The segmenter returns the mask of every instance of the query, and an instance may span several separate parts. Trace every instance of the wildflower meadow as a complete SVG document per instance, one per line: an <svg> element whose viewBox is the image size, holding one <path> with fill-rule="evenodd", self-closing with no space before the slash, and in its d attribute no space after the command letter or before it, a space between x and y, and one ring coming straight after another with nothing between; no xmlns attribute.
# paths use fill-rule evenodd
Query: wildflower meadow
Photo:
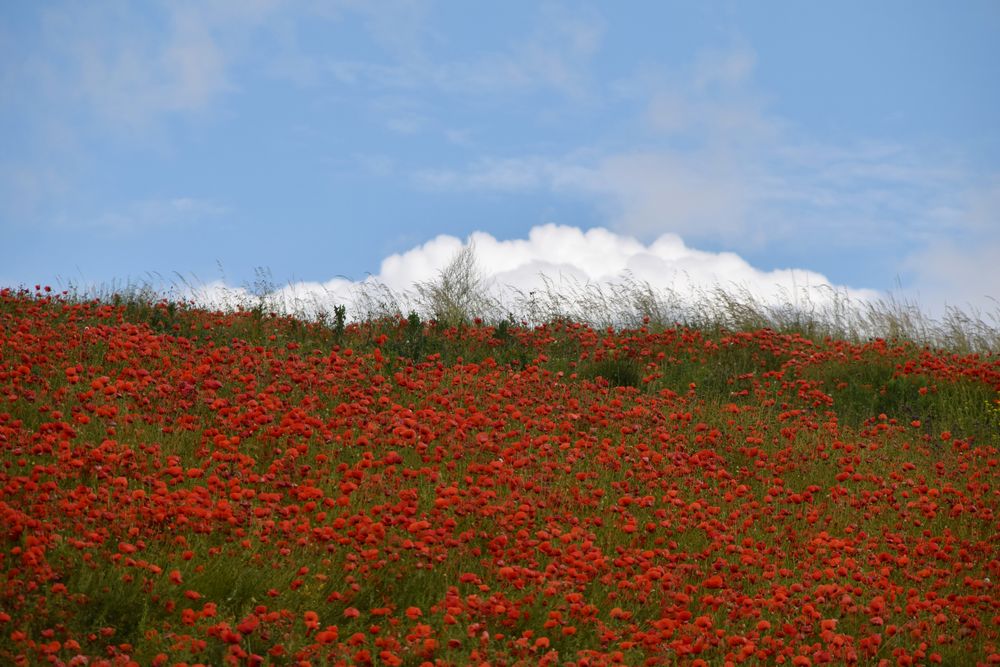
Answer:
<svg viewBox="0 0 1000 667"><path fill-rule="evenodd" d="M362 320L297 318L252 308L216 311L166 299L86 299L43 288L0 290L0 663L15 665L981 665L1000 664L1000 363L996 350L936 346L898 336L849 339L793 327L702 327L639 320L634 326L603 327L563 318L528 323L515 317L442 321L412 312Z"/></svg>

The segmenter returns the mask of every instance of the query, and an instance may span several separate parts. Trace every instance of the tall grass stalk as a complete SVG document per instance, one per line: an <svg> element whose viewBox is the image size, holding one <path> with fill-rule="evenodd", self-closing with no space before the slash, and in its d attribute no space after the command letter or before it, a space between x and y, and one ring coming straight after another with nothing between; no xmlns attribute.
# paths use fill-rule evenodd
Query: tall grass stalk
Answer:
<svg viewBox="0 0 1000 667"><path fill-rule="evenodd" d="M121 303L138 309L161 300L229 312L238 310L262 315L289 316L320 323L396 321L416 312L423 321L446 327L480 321L497 324L504 320L531 326L570 320L599 328L634 329L644 326L660 329L682 326L705 331L749 331L765 328L818 340L829 338L858 342L879 338L912 342L918 345L964 353L1000 351L1000 301L991 312L947 306L943 316L933 317L912 300L891 294L872 301L852 299L848 292L827 286L780 292L777 299L764 300L742 285L695 287L685 293L672 286L658 287L627 274L611 282L582 281L568 275L539 275L539 286L529 291L488 281L476 265L473 245L465 245L434 279L418 282L407 290L394 289L372 276L351 286L350 294L334 293L318 284L305 289L291 284L278 290L266 270L257 269L255 285L233 288L219 281L206 283L177 276L169 282L154 274L142 280L87 286L69 281L66 291L73 299Z"/></svg>

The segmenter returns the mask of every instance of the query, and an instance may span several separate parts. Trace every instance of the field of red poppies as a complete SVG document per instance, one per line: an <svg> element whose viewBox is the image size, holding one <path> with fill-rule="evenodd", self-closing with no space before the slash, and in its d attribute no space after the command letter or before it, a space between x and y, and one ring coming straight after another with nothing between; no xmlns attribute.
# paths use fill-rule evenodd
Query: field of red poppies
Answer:
<svg viewBox="0 0 1000 667"><path fill-rule="evenodd" d="M411 317L332 327L254 312L212 313L179 304L97 302L9 289L0 293L0 663L19 665L336 664L411 665L1000 664L1000 359L994 354L958 354L878 339L859 344L763 330L740 332L650 328L608 332L564 321L531 327L508 322L445 328Z"/></svg>

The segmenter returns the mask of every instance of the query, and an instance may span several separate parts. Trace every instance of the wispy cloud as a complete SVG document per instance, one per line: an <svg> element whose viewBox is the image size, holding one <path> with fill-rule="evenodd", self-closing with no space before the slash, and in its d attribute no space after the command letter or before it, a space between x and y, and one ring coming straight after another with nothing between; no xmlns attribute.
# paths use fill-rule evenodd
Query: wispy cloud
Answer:
<svg viewBox="0 0 1000 667"><path fill-rule="evenodd" d="M429 91L449 95L505 95L538 91L554 92L578 100L591 94L586 64L600 50L604 25L598 15L587 11L571 12L549 6L541 12L536 26L504 47L474 58L460 60L434 58L425 43L431 38L418 17L411 22L394 19L390 31L383 26L384 13L367 11L369 30L386 49L388 60L324 59L321 66L340 84L363 87L371 92L394 91L398 94L425 94ZM305 63L300 52L296 60Z"/></svg>
<svg viewBox="0 0 1000 667"><path fill-rule="evenodd" d="M603 24L595 14L559 12L551 8L540 18L540 24L530 36L513 44L504 51L492 54L475 61L444 63L436 66L427 72L431 81L443 91L467 93L504 93L545 89L576 99L582 99L591 94L586 65L599 50L602 42Z"/></svg>
<svg viewBox="0 0 1000 667"><path fill-rule="evenodd" d="M191 226L209 223L219 220L230 211L225 205L209 200L181 196L171 198L136 201L112 211L108 211L91 222L91 226L97 229L118 234L140 234L156 229L171 229L180 230Z"/></svg>
<svg viewBox="0 0 1000 667"><path fill-rule="evenodd" d="M1000 176L969 189L958 196L956 208L936 212L941 221L941 231L935 234L933 230L926 230L926 242L905 257L900 268L912 276L905 291L922 303L932 303L939 307L946 305L962 308L970 306L994 313L1000 306L1000 270L996 261L1000 254Z"/></svg>
<svg viewBox="0 0 1000 667"><path fill-rule="evenodd" d="M167 115L204 112L227 94L239 89L232 72L235 65L253 51L246 48L247 39L282 10L282 3L272 0L218 1L202 3L185 1L141 4L109 2L63 4L45 7L39 14L38 41L18 58L16 66L4 67L4 78L15 77L19 86L58 105L72 102L76 111L87 110L113 130L143 131Z"/></svg>
<svg viewBox="0 0 1000 667"><path fill-rule="evenodd" d="M712 49L703 51L698 57L693 68L693 85L696 90L703 92L718 87L727 89L744 85L751 81L757 60L755 52L751 49L746 47L735 48L722 50Z"/></svg>
<svg viewBox="0 0 1000 667"><path fill-rule="evenodd" d="M971 308L993 313L1000 309L1000 272L997 268L997 259L1000 255L1000 241L993 239L977 244L961 244L946 240L938 240L906 258L902 266L914 275L903 292L919 303L931 304L934 311L946 306L967 310Z"/></svg>
<svg viewBox="0 0 1000 667"><path fill-rule="evenodd" d="M649 238L665 230L701 238L729 236L745 226L760 181L766 178L763 167L747 157L778 134L778 122L764 113L760 102L747 89L755 60L752 50L742 49L731 52L707 52L683 72L645 70L613 86L617 95L639 104L642 113L632 121L638 124L644 147L610 151L587 146L565 155L486 156L459 168L433 168L417 170L413 176L416 186L437 189L495 189L504 191L541 188L598 199L616 230Z"/></svg>
<svg viewBox="0 0 1000 667"><path fill-rule="evenodd" d="M17 95L0 96L0 113L8 112L19 123L17 140L24 146L0 159L0 217L4 223L20 225L65 224L85 218L85 210L94 208L87 179L106 169L98 156L107 155L108 146L168 146L163 138L166 121L214 112L219 101L238 88L232 69L243 54L243 40L265 23L279 4L270 0L220 0L210 3L181 2L140 4L111 2L54 4L43 7L26 19L21 33L0 30L0 81ZM183 207L148 203L119 206L117 212L98 216L98 226L128 228L133 221L174 219Z"/></svg>
<svg viewBox="0 0 1000 667"><path fill-rule="evenodd" d="M209 22L196 12L177 5L167 11L166 30L130 5L87 5L48 9L44 18L42 36L51 59L36 64L45 73L50 95L80 101L98 117L108 122L135 130L144 128L164 114L202 110L217 97L233 87L227 73L228 60Z"/></svg>
<svg viewBox="0 0 1000 667"><path fill-rule="evenodd" d="M67 186L64 171L56 166L43 164L33 165L6 163L0 163L0 221L10 224L16 221L34 219L45 206L48 199L64 191Z"/></svg>
<svg viewBox="0 0 1000 667"><path fill-rule="evenodd" d="M650 239L666 230L692 240L717 242L734 249L752 250L760 243L837 248L841 250L880 248L898 273L911 272L902 259L923 247L931 248L949 239L974 238L972 245L995 243L1000 235L997 189L972 186L981 179L958 166L940 160L931 166L912 151L896 147L861 145L847 148L789 143L773 146L767 154L733 153L718 148L680 151L666 149L597 155L581 152L561 157L482 158L460 169L423 169L412 174L414 184L423 189L514 192L540 189L593 200L605 209L606 218L616 231Z"/></svg>
<svg viewBox="0 0 1000 667"><path fill-rule="evenodd" d="M416 171L412 176L415 186L431 190L468 190L512 192L542 188L573 195L595 198L604 205L609 219L619 231L648 238L668 229L674 233L698 235L708 230L718 233L730 233L742 222L749 199L739 176L727 161L711 154L681 155L669 152L639 151L601 156L572 155L555 158L538 157L512 158L483 158L462 169L428 169Z"/></svg>
<svg viewBox="0 0 1000 667"><path fill-rule="evenodd" d="M749 249L765 237L770 244L808 242L846 248L877 244L896 244L895 261L899 261L910 247L974 228L995 240L997 232L987 222L996 205L988 191L974 185L984 180L947 154L892 143L860 139L852 144L831 144L811 137L768 109L751 85L755 56L743 46L729 54L714 51L695 59L686 72L644 73L617 85L620 96L645 96L638 122L647 129L643 149L609 150L589 147L561 155L483 156L464 166L416 169L411 178L417 187L441 190L494 190L506 192L540 189L593 198L602 203L614 230L647 238L667 230L691 239L724 242L728 247Z"/></svg>
<svg viewBox="0 0 1000 667"><path fill-rule="evenodd" d="M496 158L486 157L478 160L461 170L442 168L418 169L412 174L413 184L423 189L443 191L458 190L504 191L509 192L555 187L569 167L563 160L538 157L506 158Z"/></svg>

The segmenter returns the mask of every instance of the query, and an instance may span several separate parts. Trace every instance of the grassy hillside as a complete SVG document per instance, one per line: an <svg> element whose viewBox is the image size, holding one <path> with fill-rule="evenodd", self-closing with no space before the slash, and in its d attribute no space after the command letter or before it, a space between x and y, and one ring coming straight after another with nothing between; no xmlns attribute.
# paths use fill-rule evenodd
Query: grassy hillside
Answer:
<svg viewBox="0 0 1000 667"><path fill-rule="evenodd" d="M427 322L415 314L348 322L341 310L323 322L275 316L262 307L221 314L134 294L91 301L4 289L0 294L0 662L14 664L616 664L988 664L1000 661L1000 358L986 350L936 349L901 340L851 341L826 337L804 320L787 329L666 326L649 322L627 329L596 328L560 318L530 328L512 320Z"/></svg>

